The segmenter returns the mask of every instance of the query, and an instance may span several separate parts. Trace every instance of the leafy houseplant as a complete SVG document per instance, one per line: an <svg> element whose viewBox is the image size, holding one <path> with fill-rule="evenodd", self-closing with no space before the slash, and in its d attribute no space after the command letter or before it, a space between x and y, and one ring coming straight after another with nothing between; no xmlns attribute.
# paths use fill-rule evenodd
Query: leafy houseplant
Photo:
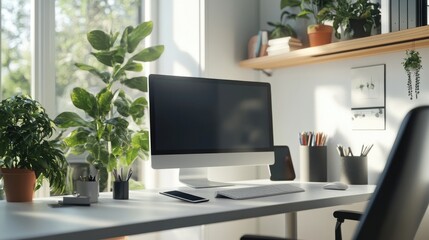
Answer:
<svg viewBox="0 0 429 240"><path fill-rule="evenodd" d="M279 38L290 36L292 37L296 37L297 35L295 31L291 25L286 22L289 20L294 19L296 18L296 14L291 13L290 11L284 10L281 15L280 20L280 21L275 23L273 22L267 22L267 24L273 28L270 32L269 37L270 39L274 39ZM282 0L280 4L280 9L283 9L289 6L289 1L287 0Z"/></svg>
<svg viewBox="0 0 429 240"><path fill-rule="evenodd" d="M147 78L143 76L131 77L127 75L133 72L139 72L143 70L142 62L149 62L158 59L163 52L165 46L159 45L145 48L137 51L139 43L151 33L154 24L150 21L139 24L135 27L129 26L124 29L118 42L119 33L107 33L101 30L93 30L87 34L87 38L94 51L90 53L104 66L100 68L80 63L74 64L81 70L90 72L100 80L104 86L98 93L94 94L78 86L72 90L71 99L75 107L84 111L90 119L85 119L73 112L64 112L58 115L54 121L59 127L72 129L71 133L63 140L71 153L76 154L88 153L87 161L92 164L98 169L105 167L109 173L121 166L130 166L137 157L145 158L149 150L148 131L141 127L147 108L147 99L142 95L134 99L127 93L137 90L141 93L147 92Z"/></svg>
<svg viewBox="0 0 429 240"><path fill-rule="evenodd" d="M415 77L415 98L417 99L420 92L419 86L420 84L420 71L422 68L421 61L422 63L421 57L419 52L414 50L407 50L406 53L406 58L404 58L404 62L402 62L403 67L407 74L407 78L408 96L409 96L411 101L413 99L412 80L412 75L416 76Z"/></svg>
<svg viewBox="0 0 429 240"><path fill-rule="evenodd" d="M309 25L307 29L308 37L309 35L310 46L316 46L330 43L333 30L331 26L324 24L325 19L320 17L320 13L319 10L331 4L334 0L281 0L281 7L290 7L292 8L299 7L300 10L299 13L290 15L291 18L299 18L310 19L315 23Z"/></svg>
<svg viewBox="0 0 429 240"><path fill-rule="evenodd" d="M29 195L24 201L31 201L33 190L40 188L43 179L47 178L54 193L62 193L65 189L65 180L67 169L67 162L60 148L59 138L49 140L55 130L54 123L49 117L40 103L25 95L17 95L0 101L0 167L5 179L5 188L8 201L10 200L12 188L17 188L10 185L11 182L18 182L21 180L8 180L10 172L18 171L27 173L34 176L37 181L30 186Z"/></svg>
<svg viewBox="0 0 429 240"><path fill-rule="evenodd" d="M368 0L358 0L354 2L347 0L338 0L322 9L319 14L319 18L326 20L332 20L335 31L335 36L339 39L341 38L341 34L346 35L350 35L351 38L356 38L370 36L373 28L379 29L381 24L380 5L379 3L372 3ZM343 29L342 33L338 30Z"/></svg>

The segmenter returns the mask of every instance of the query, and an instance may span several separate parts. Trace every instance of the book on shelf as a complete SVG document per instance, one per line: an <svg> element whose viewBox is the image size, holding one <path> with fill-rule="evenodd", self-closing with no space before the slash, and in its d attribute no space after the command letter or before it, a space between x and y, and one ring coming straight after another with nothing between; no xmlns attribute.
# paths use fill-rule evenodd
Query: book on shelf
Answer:
<svg viewBox="0 0 429 240"><path fill-rule="evenodd" d="M303 47L302 43L299 39L291 37L284 37L282 38L272 39L268 41L268 46L267 50L268 56L270 56L285 53L299 49Z"/></svg>
<svg viewBox="0 0 429 240"><path fill-rule="evenodd" d="M288 36L289 37L285 37L273 39L268 40L268 45L272 46L275 45L279 45L291 43L302 44L300 40L296 38Z"/></svg>
<svg viewBox="0 0 429 240"><path fill-rule="evenodd" d="M248 46L248 58L253 58L267 55L266 48L267 50L268 44L268 32L264 30L260 30L257 35L253 36L249 41Z"/></svg>

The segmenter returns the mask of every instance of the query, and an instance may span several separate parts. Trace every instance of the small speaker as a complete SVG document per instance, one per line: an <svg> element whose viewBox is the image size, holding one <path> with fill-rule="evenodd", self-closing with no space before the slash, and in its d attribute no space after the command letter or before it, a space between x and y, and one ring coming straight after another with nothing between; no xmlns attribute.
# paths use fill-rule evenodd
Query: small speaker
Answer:
<svg viewBox="0 0 429 240"><path fill-rule="evenodd" d="M275 161L274 164L269 166L270 168L271 175L270 179L273 181L290 180L294 180L296 176L295 173L294 169L293 164L288 146L274 146Z"/></svg>

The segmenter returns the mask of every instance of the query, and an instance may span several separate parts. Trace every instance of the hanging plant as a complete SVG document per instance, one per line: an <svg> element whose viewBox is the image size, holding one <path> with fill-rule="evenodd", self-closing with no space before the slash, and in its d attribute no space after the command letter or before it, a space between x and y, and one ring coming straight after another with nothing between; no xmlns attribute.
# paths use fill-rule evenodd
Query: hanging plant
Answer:
<svg viewBox="0 0 429 240"><path fill-rule="evenodd" d="M414 50L407 50L406 53L406 58L404 58L404 62L402 62L402 64L407 74L407 79L408 95L411 101L413 99L412 78L413 74L415 77L415 98L417 99L420 92L419 90L420 78L420 71L422 68L421 61L421 57L419 52Z"/></svg>

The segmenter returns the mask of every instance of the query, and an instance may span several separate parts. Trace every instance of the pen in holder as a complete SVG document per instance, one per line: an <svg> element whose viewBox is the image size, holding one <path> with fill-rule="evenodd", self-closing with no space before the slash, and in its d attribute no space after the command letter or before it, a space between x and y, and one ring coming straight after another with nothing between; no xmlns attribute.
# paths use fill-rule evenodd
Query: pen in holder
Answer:
<svg viewBox="0 0 429 240"><path fill-rule="evenodd" d="M80 179L75 182L75 187L76 193L80 196L86 196L90 199L90 203L94 203L98 202L99 192L99 183L97 180L97 173L96 175L92 175L86 176L84 177L80 176Z"/></svg>
<svg viewBox="0 0 429 240"><path fill-rule="evenodd" d="M337 145L337 150L339 154L341 159L340 163L341 167L341 174L340 180L345 183L350 184L363 185L368 184L367 156L370 151L374 145L372 144L366 146L362 144L360 155L355 155L350 147L345 147L341 145Z"/></svg>
<svg viewBox="0 0 429 240"><path fill-rule="evenodd" d="M113 199L124 200L130 199L129 198L129 182L127 181L115 181L113 184Z"/></svg>
<svg viewBox="0 0 429 240"><path fill-rule="evenodd" d="M122 167L119 172L115 168L113 171L113 175L115 180L113 183L113 199L124 200L130 199L129 198L129 181L132 175L132 169L129 169L129 170L124 176Z"/></svg>
<svg viewBox="0 0 429 240"><path fill-rule="evenodd" d="M327 146L300 146L300 181L317 182L327 182Z"/></svg>
<svg viewBox="0 0 429 240"><path fill-rule="evenodd" d="M300 154L300 181L317 182L327 182L327 147L326 147L328 139L327 134L320 132L299 132Z"/></svg>
<svg viewBox="0 0 429 240"><path fill-rule="evenodd" d="M363 185L368 184L367 165L367 157L365 156L344 156L342 157L341 158L341 174L340 181L349 184Z"/></svg>

